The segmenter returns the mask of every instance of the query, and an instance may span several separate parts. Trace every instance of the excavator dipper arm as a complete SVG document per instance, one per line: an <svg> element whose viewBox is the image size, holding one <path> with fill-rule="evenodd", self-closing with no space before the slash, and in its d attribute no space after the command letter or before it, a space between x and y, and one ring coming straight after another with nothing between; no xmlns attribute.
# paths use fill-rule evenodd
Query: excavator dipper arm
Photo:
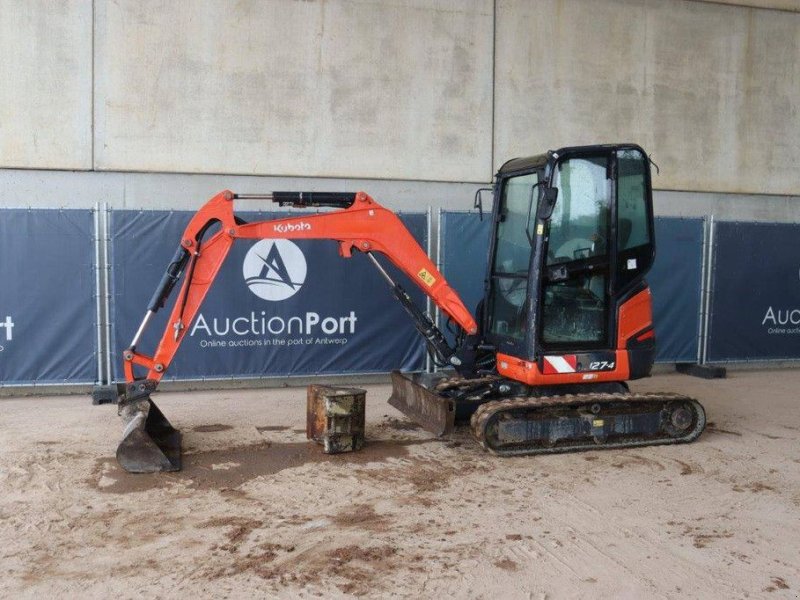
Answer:
<svg viewBox="0 0 800 600"><path fill-rule="evenodd" d="M368 254L392 287L395 295L414 320L417 327L439 358L458 366L458 360L440 332L423 312L415 306L403 288L391 280L371 253L381 253L406 275L468 334L477 333L477 326L472 316L461 300L397 216L363 192L354 193L278 192L262 195L236 195L229 191L223 191L212 198L192 218L184 233L179 247L150 302L145 316L129 348L123 352L126 381L130 383L138 380L134 373L134 364L147 370L146 379L157 383L169 366L235 240L273 238L296 239L322 239L339 241L340 256L351 257L353 249ZM337 206L343 210L275 220L246 223L234 216L233 199L267 199L295 207ZM184 273L183 282L163 335L152 357L138 352L136 347L153 314L163 307L172 290ZM221 228L205 241L204 237L211 227L219 222Z"/></svg>

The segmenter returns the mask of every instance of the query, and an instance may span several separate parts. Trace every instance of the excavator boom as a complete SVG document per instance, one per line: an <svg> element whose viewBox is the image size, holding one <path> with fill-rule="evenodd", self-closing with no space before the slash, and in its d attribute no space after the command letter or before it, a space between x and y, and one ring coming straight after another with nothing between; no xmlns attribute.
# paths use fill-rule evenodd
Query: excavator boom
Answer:
<svg viewBox="0 0 800 600"><path fill-rule="evenodd" d="M180 469L180 433L173 428L150 398L174 357L233 244L238 239L321 239L338 241L340 256L350 258L354 250L367 254L391 287L394 295L410 316L439 364L460 367L461 361L429 316L417 307L401 285L393 281L374 255L383 255L414 282L435 304L468 334L476 335L478 327L470 312L399 218L365 193L276 192L256 195L238 195L226 190L211 198L193 217L184 232L177 250L148 305L146 313L130 345L123 353L126 386L119 402L119 413L126 422L126 430L116 456L124 468L135 473ZM232 201L237 200L272 200L282 206L340 208L335 211L288 218L248 223L235 216ZM164 306L172 291L182 278L182 283L164 332L152 356L142 353L137 346L153 315ZM145 370L144 375L137 376L136 367ZM218 231L210 233L218 225Z"/></svg>
<svg viewBox="0 0 800 600"><path fill-rule="evenodd" d="M382 254L413 281L443 311L469 334L477 333L477 324L459 297L397 216L363 192L348 194L302 192L278 192L262 195L237 195L225 190L208 201L191 220L183 235L178 249L150 303L144 319L131 345L123 354L127 382L135 381L134 364L147 368L147 379L159 381L169 366L185 334L213 283L233 243L238 239L321 239L338 241L340 256L350 257L355 250L371 255L375 253ZM246 223L234 216L233 203L234 199L270 199L280 204L298 207L321 206L343 206L342 210L283 219ZM137 351L137 344L152 315L164 305L175 284L186 273L177 301L173 307L167 327L153 356L148 356ZM204 236L216 222L222 226L205 241ZM376 263L384 277L388 277L385 271Z"/></svg>

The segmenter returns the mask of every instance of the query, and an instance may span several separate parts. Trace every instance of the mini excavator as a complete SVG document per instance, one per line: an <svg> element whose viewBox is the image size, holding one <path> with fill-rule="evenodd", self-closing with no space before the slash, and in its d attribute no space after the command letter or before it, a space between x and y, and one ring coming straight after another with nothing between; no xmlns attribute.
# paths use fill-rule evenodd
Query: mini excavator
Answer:
<svg viewBox="0 0 800 600"><path fill-rule="evenodd" d="M130 473L180 469L181 437L150 398L172 360L235 240L268 238L336 240L343 258L358 250L370 258L416 326L439 370L435 373L392 373L393 392L389 402L434 435L448 435L458 422L469 421L473 435L483 447L497 455L521 455L692 442L706 426L704 408L693 398L667 393L630 393L626 381L650 376L655 351L650 292L645 277L655 257L650 159L635 143L571 147L506 162L497 172L493 186L494 199L484 296L474 317L397 216L365 193L299 192L241 195L226 191L217 194L193 216L148 306L143 321L123 356L126 384L122 386L117 408L127 425L116 458ZM271 200L285 207L338 209L299 217L248 223L234 215L233 200ZM383 255L410 279L441 309L456 333L453 345L374 256ZM183 279L163 336L151 357L136 348L147 325ZM475 204L482 212L479 193Z"/></svg>

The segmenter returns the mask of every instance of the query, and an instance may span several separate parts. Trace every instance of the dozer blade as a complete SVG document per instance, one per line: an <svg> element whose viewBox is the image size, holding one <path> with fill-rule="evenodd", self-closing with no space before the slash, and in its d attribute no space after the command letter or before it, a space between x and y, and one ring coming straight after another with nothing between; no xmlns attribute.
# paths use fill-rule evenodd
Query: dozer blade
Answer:
<svg viewBox="0 0 800 600"><path fill-rule="evenodd" d="M122 439L117 449L116 456L119 463L129 473L150 473L164 471L179 471L181 467L181 433L173 427L150 398L150 394L155 388L155 382L139 381L127 386L125 395L120 397L118 411L126 425Z"/></svg>
<svg viewBox="0 0 800 600"><path fill-rule="evenodd" d="M455 419L455 404L453 400L440 396L430 389L426 384L431 384L431 375L421 374L411 374L405 375L397 371L392 371L391 376L393 391L388 403L399 410L423 428L437 436L447 435L453 431Z"/></svg>
<svg viewBox="0 0 800 600"><path fill-rule="evenodd" d="M673 394L596 394L516 398L489 402L478 408L471 420L473 434L483 447L496 454L508 456L556 453L605 448L620 448L692 442L702 433L706 422L704 409L696 400Z"/></svg>

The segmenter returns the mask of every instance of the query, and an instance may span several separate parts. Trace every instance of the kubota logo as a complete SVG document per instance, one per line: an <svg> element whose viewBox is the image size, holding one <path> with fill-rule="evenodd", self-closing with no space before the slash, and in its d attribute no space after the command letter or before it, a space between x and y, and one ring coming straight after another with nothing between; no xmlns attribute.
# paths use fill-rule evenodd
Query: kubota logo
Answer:
<svg viewBox="0 0 800 600"><path fill-rule="evenodd" d="M294 223L278 224L273 226L273 230L278 233L298 232L303 231L310 231L312 227L310 223L299 221L301 222Z"/></svg>
<svg viewBox="0 0 800 600"><path fill-rule="evenodd" d="M263 239L252 246L246 255L243 264L243 276L250 290L256 295L264 300L273 301L284 300L294 295L305 282L307 271L307 265L304 255L298 246L290 240L282 239Z"/></svg>

